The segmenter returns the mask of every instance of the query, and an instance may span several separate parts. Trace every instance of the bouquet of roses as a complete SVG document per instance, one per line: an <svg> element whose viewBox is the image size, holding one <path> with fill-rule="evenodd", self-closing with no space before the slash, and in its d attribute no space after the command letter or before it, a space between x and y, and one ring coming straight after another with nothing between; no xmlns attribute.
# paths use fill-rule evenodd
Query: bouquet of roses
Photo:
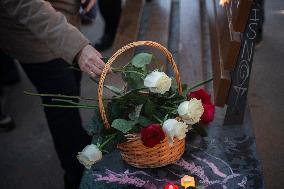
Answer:
<svg viewBox="0 0 284 189"><path fill-rule="evenodd" d="M178 92L178 87L175 79L170 77L160 69L152 70L148 68L154 58L152 54L144 53L139 53L126 65L120 68L111 68L114 73L120 73L126 85L122 88L106 85L103 86L113 92L114 96L109 99L103 99L106 105L106 111L107 117L112 126L108 129L105 129L98 108L94 106L95 114L89 127L88 132L94 136L93 144L86 146L81 153L79 152L77 158L86 168L90 168L93 164L101 159L103 152L109 152L118 144L123 142L140 138L144 146L148 148L152 148L159 144L166 138L169 146L173 145L174 137L180 140L185 138L187 132L191 131L199 133L203 135L201 124L208 124L213 120L215 108L211 101L211 96L201 89L193 91L198 87L212 80L212 79L202 82L190 88L182 84L182 93Z"/></svg>
<svg viewBox="0 0 284 189"><path fill-rule="evenodd" d="M57 94L40 94L26 93L30 95L45 96L52 98L52 104L43 104L43 106L69 108L83 108L94 109L94 115L91 123L86 130L93 138L92 144L87 146L78 154L77 158L86 168L90 168L93 164L101 159L103 152L111 152L116 146L120 151L123 159L133 166L146 168L151 168L163 166L177 161L182 155L185 149L185 138L187 132L194 132L202 136L206 136L206 132L201 125L205 125L213 121L215 108L211 101L211 96L202 89L195 91L197 88L206 83L212 81L212 79L204 81L191 87L181 83L178 71L171 54L166 48L157 43L149 41L139 41L126 45L115 53L108 61L100 79L98 90L98 105L82 103L77 100L97 100L92 98L87 98ZM173 78L164 73L162 68L153 70L149 68L153 66L154 58L152 54L144 53L137 54L129 63L122 67L116 68L110 68L112 63L116 57L131 48L140 45L151 46L160 49L167 58L175 73L175 77ZM121 74L123 80L125 85L121 88L104 84L104 80L109 69L112 69L112 72ZM113 95L110 99L103 98L103 88L110 90Z"/></svg>

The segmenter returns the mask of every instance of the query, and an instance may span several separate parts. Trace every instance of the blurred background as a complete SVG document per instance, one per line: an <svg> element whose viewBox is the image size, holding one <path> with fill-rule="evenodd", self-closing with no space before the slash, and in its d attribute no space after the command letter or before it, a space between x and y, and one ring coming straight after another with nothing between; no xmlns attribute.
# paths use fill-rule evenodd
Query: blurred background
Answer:
<svg viewBox="0 0 284 189"><path fill-rule="evenodd" d="M40 98L24 95L22 91L29 91L36 92L29 80L18 65L16 65L19 73L19 78L5 85L3 92L3 110L6 114L11 116L15 122L16 128L8 132L1 130L0 137L0 189L19 189L25 188L34 189L38 188L45 189L58 189L63 188L62 171L57 157L55 152L42 108ZM284 185L284 145L284 71L284 0L270 0L265 2L265 21L263 31L263 40L257 47L254 58L249 93L249 98L248 102L251 111L258 152L263 165L265 184L266 188L271 189L282 189ZM98 43L103 35L105 22L97 8L98 13L96 18L86 23L82 27L83 32L93 43ZM85 74L82 80L81 96L96 97L97 89L96 84L89 79ZM151 10L158 7L168 13L163 0L153 0L145 5L142 15L144 20L141 24L147 21L147 17L161 15L151 15ZM92 115L92 111L82 110L81 113L84 124L87 124ZM103 51L103 55L107 57L112 55L117 49L117 44L113 44L113 46ZM179 2L178 0L173 0L171 3L174 8L171 14L177 14ZM175 23L171 27L172 34L175 38ZM178 40L176 43L172 43L172 52L178 44ZM140 34L143 37L143 28Z"/></svg>

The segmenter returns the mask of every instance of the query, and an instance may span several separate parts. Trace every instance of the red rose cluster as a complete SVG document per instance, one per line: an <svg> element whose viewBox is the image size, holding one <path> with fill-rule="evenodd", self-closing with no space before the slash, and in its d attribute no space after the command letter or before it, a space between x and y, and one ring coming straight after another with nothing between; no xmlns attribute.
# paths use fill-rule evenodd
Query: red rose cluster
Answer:
<svg viewBox="0 0 284 189"><path fill-rule="evenodd" d="M165 136L165 135L159 124L152 124L145 128L142 128L141 131L141 139L143 143L146 147L150 147L151 148L158 144L163 140L164 140Z"/></svg>
<svg viewBox="0 0 284 189"><path fill-rule="evenodd" d="M204 112L202 116L201 117L201 122L205 124L207 124L213 121L214 117L215 109L215 107L211 101L211 95L208 94L205 90L201 89L198 90L193 92L188 93L187 95L187 99L189 100L193 98L195 98L199 100L201 100L204 110Z"/></svg>

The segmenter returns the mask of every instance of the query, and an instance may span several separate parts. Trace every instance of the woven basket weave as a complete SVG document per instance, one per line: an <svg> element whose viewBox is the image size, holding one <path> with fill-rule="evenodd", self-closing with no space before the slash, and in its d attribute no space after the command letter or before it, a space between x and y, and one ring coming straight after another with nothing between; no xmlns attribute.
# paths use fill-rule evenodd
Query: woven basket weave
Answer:
<svg viewBox="0 0 284 189"><path fill-rule="evenodd" d="M176 137L172 146L169 146L168 142L167 137L159 144L152 148L144 146L142 142L140 137L136 137L136 138L129 140L126 142L118 144L117 148L120 150L122 158L129 164L135 167L142 168L152 168L161 167L175 162L180 159L184 152L185 148L185 139L179 140ZM103 102L103 89L104 83L107 73L111 66L117 58L119 56L128 50L134 47L141 46L148 46L156 48L160 50L166 57L168 61L171 65L174 72L178 87L178 91L181 95L182 89L180 75L174 60L171 53L167 49L161 45L155 42L149 41L139 41L128 44L120 49L109 59L104 68L100 78L98 89L98 97L99 109L105 128L111 128L107 118Z"/></svg>

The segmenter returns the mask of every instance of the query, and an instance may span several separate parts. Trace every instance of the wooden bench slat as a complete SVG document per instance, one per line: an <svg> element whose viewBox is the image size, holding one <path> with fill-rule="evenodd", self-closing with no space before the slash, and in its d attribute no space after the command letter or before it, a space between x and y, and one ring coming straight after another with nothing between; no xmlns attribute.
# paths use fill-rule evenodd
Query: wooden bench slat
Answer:
<svg viewBox="0 0 284 189"><path fill-rule="evenodd" d="M168 47L169 31L170 24L171 6L171 0L155 0L151 2L150 2L146 5L144 5L149 7L149 9L147 13L147 20L145 31L143 38L143 40L155 41L161 44L167 48ZM143 51L151 53L155 55L156 61L158 64L158 66L162 66L166 69L166 65L163 63L166 62L166 57L158 50L151 48L144 48Z"/></svg>
<svg viewBox="0 0 284 189"><path fill-rule="evenodd" d="M181 78L183 82L188 84L191 86L196 83L204 80L204 70L202 48L202 42L201 19L201 15L200 0L180 0L180 37L179 42L180 40L179 59L179 69L181 73Z"/></svg>
<svg viewBox="0 0 284 189"><path fill-rule="evenodd" d="M221 55L223 59L224 70L225 69L231 71L233 70L237 61L238 56L240 48L240 39L239 35L234 35L234 33L229 21L228 12L226 8L226 7L221 6L218 1L215 0L216 14L217 17L216 22L220 35Z"/></svg>
<svg viewBox="0 0 284 189"><path fill-rule="evenodd" d="M132 42L137 41L139 29L140 27L140 22L142 15L144 3L144 0L126 0L126 1L121 14L120 21L116 35L113 48L114 50L115 51L119 49L123 46L127 44ZM129 61L134 54L135 49L132 49L127 52L121 57L117 60L118 64L115 65L119 66L122 65L126 63L125 61Z"/></svg>
<svg viewBox="0 0 284 189"><path fill-rule="evenodd" d="M253 0L235 0L230 2L227 8L231 18L232 18L233 30L237 32L244 32L246 26L250 11L253 1Z"/></svg>
<svg viewBox="0 0 284 189"><path fill-rule="evenodd" d="M222 53L221 44L220 38L221 36L218 29L217 20L217 14L215 4L215 0L207 0L206 3L206 8L208 15L209 28L210 32L211 58L212 63L213 75L214 101L215 105L220 106L222 106L221 107L225 105L227 99L227 95L229 91L231 81L230 76L228 71L224 70L223 65L223 58L221 54Z"/></svg>

